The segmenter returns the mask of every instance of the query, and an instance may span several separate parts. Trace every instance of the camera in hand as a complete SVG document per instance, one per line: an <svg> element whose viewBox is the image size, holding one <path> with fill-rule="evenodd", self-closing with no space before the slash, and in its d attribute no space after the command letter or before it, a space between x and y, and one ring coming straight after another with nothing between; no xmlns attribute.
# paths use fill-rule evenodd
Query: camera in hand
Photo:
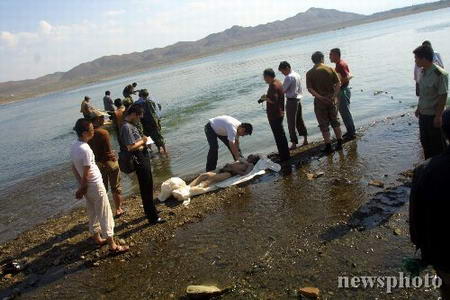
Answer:
<svg viewBox="0 0 450 300"><path fill-rule="evenodd" d="M260 98L257 102L259 103L257 104L260 104L266 101L267 100L266 95L261 96Z"/></svg>

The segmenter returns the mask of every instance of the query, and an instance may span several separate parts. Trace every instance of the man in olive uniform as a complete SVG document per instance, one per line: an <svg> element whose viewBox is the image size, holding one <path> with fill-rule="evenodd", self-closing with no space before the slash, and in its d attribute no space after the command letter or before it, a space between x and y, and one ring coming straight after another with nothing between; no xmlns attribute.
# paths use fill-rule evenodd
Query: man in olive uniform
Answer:
<svg viewBox="0 0 450 300"><path fill-rule="evenodd" d="M446 142L442 133L442 114L446 106L448 91L448 73L443 69L433 63L434 52L432 48L425 45L417 48L413 51L415 58L416 65L424 70L422 72L422 77L419 83L419 100L417 109L415 113L419 119L420 139L424 152L425 160L443 152L446 146Z"/></svg>

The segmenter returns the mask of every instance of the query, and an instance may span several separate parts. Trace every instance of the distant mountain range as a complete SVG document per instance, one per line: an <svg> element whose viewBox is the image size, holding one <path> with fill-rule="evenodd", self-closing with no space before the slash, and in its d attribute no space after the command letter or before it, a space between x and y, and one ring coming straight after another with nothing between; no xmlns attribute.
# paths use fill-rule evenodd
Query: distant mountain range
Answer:
<svg viewBox="0 0 450 300"><path fill-rule="evenodd" d="M417 13L429 10L434 10L450 6L450 0L446 0L427 4L418 5L377 13L369 16L329 9L311 8L305 12L286 19L250 27L234 26L222 32L211 34L204 38L197 41L181 42L162 48L157 48L128 54L105 56L79 65L66 72L58 72L33 79L0 83L0 102L9 102L82 85L112 78L162 65L166 65L223 52L270 42L326 31Z"/></svg>

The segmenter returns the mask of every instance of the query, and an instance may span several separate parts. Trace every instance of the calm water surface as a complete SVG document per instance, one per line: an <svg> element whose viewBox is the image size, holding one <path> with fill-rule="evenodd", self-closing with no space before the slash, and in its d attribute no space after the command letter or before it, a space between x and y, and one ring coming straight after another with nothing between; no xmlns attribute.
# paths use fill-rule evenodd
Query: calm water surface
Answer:
<svg viewBox="0 0 450 300"><path fill-rule="evenodd" d="M374 120L408 110L417 102L414 92L412 50L425 39L431 40L436 51L440 52L446 65L450 60L450 41L446 37L450 36L450 8L437 11L419 14L270 44L258 47L213 56L146 72L135 75L15 103L0 106L0 170L0 242L12 238L18 233L57 213L65 211L80 204L73 199L73 192L76 187L68 166L69 156L68 149L75 137L71 129L76 119L80 117L79 106L83 96L90 95L95 106L102 108L102 97L105 90L111 90L113 98L121 96L121 91L126 84L136 81L139 88L147 88L163 105L163 130L170 153L169 160L157 157L153 160L155 180L160 182L174 175L181 176L202 171L206 161L207 145L202 128L209 118L223 114L229 114L243 121L252 123L255 128L254 134L242 140L243 153L267 153L275 149L273 138L267 122L264 108L255 102L268 89L261 76L262 70L270 66L276 70L280 61L287 60L303 77L311 66L310 57L315 50L322 50L327 56L329 48L340 47L355 77L352 81L352 111L357 125L362 126ZM305 122L312 138L320 137L313 111L312 98L307 93L303 101ZM124 174L124 184L127 194L136 188L133 179ZM222 146L219 163L225 163L231 157ZM374 91L388 91L375 96ZM283 75L277 72L277 77L282 80Z"/></svg>

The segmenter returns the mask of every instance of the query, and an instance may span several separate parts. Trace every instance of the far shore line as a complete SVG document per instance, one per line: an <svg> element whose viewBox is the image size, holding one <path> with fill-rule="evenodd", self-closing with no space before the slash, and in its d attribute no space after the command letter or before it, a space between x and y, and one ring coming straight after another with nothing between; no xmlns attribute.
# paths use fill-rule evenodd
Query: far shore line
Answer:
<svg viewBox="0 0 450 300"><path fill-rule="evenodd" d="M43 97L55 93L59 93L90 85L117 79L124 78L128 76L137 76L138 74L148 72L159 68L163 68L216 55L247 49L270 44L282 41L294 39L321 33L340 30L351 27L397 18L432 11L443 9L450 7L450 1L445 3L436 2L436 7L423 7L416 11L403 11L393 15L378 17L374 16L365 18L361 20L357 21L346 22L297 34L285 36L277 39L273 39L250 44L243 44L239 46L233 46L208 53L181 58L168 62L158 62L153 65L145 67L141 69L135 69L130 71L118 72L110 76L94 78L73 82L67 82L65 87L56 87L45 92L27 93L13 97L9 96L3 97L0 94L0 106L27 100L34 98Z"/></svg>

